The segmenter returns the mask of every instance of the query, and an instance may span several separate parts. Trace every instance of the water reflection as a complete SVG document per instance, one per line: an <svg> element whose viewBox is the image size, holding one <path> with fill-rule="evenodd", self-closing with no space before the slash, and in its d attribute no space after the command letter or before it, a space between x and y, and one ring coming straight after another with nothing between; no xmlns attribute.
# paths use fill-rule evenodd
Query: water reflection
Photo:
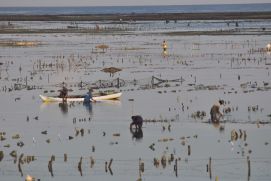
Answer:
<svg viewBox="0 0 271 181"><path fill-rule="evenodd" d="M218 122L211 122L211 123L214 127L215 128L219 129L220 127L220 123Z"/></svg>
<svg viewBox="0 0 271 181"><path fill-rule="evenodd" d="M68 106L67 102L61 102L60 104L59 102L59 107L61 111L63 114L67 114L68 112Z"/></svg>
<svg viewBox="0 0 271 181"><path fill-rule="evenodd" d="M83 105L89 113L91 116L92 114L92 103L90 102L84 102Z"/></svg>
<svg viewBox="0 0 271 181"><path fill-rule="evenodd" d="M132 135L132 139L139 140L141 140L143 137L143 132L141 128L134 128L136 129L130 128L130 132Z"/></svg>
<svg viewBox="0 0 271 181"><path fill-rule="evenodd" d="M67 115L68 111L73 108L79 106L77 107L82 107L83 104L83 106L91 116L93 113L93 104L92 102L88 103L76 102L44 102L40 105L40 109L46 109L48 106L53 105L58 105L58 108L59 106L61 112L63 115ZM121 106L121 101L119 100L105 100L97 102L94 104L103 104L105 107L106 105L113 106Z"/></svg>

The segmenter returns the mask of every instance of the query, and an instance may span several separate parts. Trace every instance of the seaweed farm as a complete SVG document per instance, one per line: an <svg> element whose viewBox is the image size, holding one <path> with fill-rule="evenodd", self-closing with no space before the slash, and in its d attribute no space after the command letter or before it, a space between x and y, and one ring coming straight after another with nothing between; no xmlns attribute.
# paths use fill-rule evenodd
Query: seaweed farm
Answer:
<svg viewBox="0 0 271 181"><path fill-rule="evenodd" d="M112 181L127 180L138 181L187 180L191 181L202 180L220 180L227 181L234 180L269 181L271 177L271 111L270 107L271 97L271 51L266 47L271 41L271 25L269 20L241 21L179 21L173 22L151 21L127 23L113 22L108 23L100 22L84 23L15 21L16 22L2 22L0 43L0 180L9 181L28 179L32 176L36 180L70 181L75 180L108 180ZM80 102L43 102L38 95L56 96L64 84L68 88L68 95L85 95L91 87L95 93L116 91L122 93L121 99L84 104ZM219 123L210 123L210 110L213 104L220 99L226 103L222 106L223 118ZM141 115L144 121L141 129L130 129L133 115ZM167 46L166 51L163 50L162 44L165 39Z"/></svg>

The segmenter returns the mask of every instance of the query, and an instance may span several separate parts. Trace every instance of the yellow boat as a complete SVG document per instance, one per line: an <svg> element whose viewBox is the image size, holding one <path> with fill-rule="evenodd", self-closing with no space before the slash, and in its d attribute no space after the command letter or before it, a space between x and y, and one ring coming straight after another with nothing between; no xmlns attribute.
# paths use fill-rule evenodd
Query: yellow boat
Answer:
<svg viewBox="0 0 271 181"><path fill-rule="evenodd" d="M119 93L105 94L93 95L93 97L92 99L96 101L110 100L119 99L121 97L122 93L118 92ZM64 100L58 96L51 96L39 95L43 102L61 102ZM85 96L83 95L70 95L72 96L68 96L65 101L70 102L83 102Z"/></svg>

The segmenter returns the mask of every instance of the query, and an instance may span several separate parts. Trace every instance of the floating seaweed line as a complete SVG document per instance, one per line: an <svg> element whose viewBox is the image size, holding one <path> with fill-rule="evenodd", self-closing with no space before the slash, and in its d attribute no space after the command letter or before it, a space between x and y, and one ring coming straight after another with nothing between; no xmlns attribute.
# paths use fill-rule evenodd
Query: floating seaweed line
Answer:
<svg viewBox="0 0 271 181"><path fill-rule="evenodd" d="M53 87L61 87L65 86L66 87L73 88L75 87L81 89L93 88L93 89L114 88L118 88L130 86L138 86L142 89L145 89L146 87L151 88L158 88L162 86L163 85L166 87L171 87L170 83L181 83L185 81L182 77L177 79L163 79L153 76L149 78L139 79L127 80L119 78L108 80L98 80L94 82L81 81L79 82L63 82L55 84L39 85L32 85L28 83L26 78L25 81L21 83L14 83L12 87L6 88L3 87L3 91L5 91L20 90L26 89L28 90L41 89Z"/></svg>
<svg viewBox="0 0 271 181"><path fill-rule="evenodd" d="M268 120L264 121L265 120L259 121L260 120L254 121L245 121L231 120L223 120L219 122L219 123L223 124L227 123L246 124L264 124L262 125L267 124L271 124L271 123L270 119L268 122ZM212 122L210 121L204 121L200 123L208 123L208 124Z"/></svg>

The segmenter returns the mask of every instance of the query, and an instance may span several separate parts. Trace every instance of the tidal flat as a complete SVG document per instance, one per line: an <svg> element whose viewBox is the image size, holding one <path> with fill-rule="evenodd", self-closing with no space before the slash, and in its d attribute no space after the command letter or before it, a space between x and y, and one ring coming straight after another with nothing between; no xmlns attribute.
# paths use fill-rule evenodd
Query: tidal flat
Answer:
<svg viewBox="0 0 271 181"><path fill-rule="evenodd" d="M271 158L271 112L270 108L271 96L270 70L271 66L271 53L266 47L271 39L271 22L267 19L226 20L130 21L82 21L78 22L62 21L1 21L0 57L0 178L6 181L23 180L29 175L41 180L109 180L113 181L126 180L187 180L191 181L202 180L270 180ZM95 92L115 90L123 93L119 100L92 103L87 106L77 102L59 103L43 103L39 95L58 95L63 81L69 90L69 95L84 95L91 86ZM222 108L224 116L219 124L210 124L210 107L219 99L223 99L226 103ZM142 130L138 131L128 129L133 115L141 115L144 121ZM101 70L112 67L119 68L118 72L108 73ZM163 52L162 43L165 39L168 46L167 51Z"/></svg>

